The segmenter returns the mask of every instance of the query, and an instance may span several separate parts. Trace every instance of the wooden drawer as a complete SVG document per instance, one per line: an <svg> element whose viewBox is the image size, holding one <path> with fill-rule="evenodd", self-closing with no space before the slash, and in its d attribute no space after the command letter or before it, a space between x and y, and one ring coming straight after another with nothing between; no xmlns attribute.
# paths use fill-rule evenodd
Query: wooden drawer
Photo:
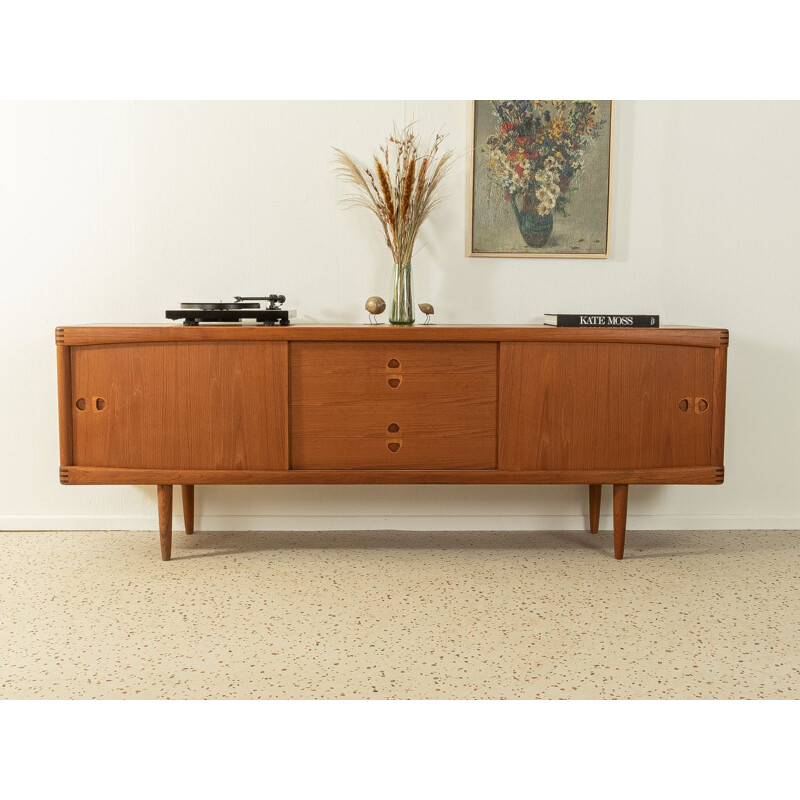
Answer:
<svg viewBox="0 0 800 800"><path fill-rule="evenodd" d="M439 344L379 343L357 344L335 343L294 343L291 349L291 377L290 400L293 407L304 406L327 408L368 404L397 407L454 405L463 408L482 402L496 402L496 375L497 347L492 344Z"/></svg>
<svg viewBox="0 0 800 800"><path fill-rule="evenodd" d="M341 343L296 343L291 347L290 390L291 468L302 469L490 469L496 466L496 416L497 410L496 345L441 343L432 344L390 343L347 344Z"/></svg>
<svg viewBox="0 0 800 800"><path fill-rule="evenodd" d="M433 469L494 469L496 462L496 437L442 436L412 436L406 435L395 437L389 436L381 438L373 437L341 437L297 436L292 439L291 464L292 469L412 469L416 470Z"/></svg>
<svg viewBox="0 0 800 800"><path fill-rule="evenodd" d="M350 408L364 404L408 408L412 406L431 408L451 406L454 414L479 402L496 402L496 379L494 375L436 375L391 373L386 375L346 375L328 374L312 375L292 372L291 377L290 400L292 407L310 407L333 409L340 407Z"/></svg>
<svg viewBox="0 0 800 800"><path fill-rule="evenodd" d="M424 438L450 436L471 436L494 437L496 428L496 403L493 398L487 400L451 400L446 403L423 405L412 403L389 403L381 404L369 403L332 406L292 405L292 430L294 434L310 437L339 438L384 438L398 435Z"/></svg>
<svg viewBox="0 0 800 800"><path fill-rule="evenodd" d="M412 374L485 375L496 375L497 365L497 345L493 343L452 343L448 342L428 344L379 342L369 343L322 342L292 342L291 347L291 375L320 375L324 374L348 376L382 374L399 372L407 376Z"/></svg>

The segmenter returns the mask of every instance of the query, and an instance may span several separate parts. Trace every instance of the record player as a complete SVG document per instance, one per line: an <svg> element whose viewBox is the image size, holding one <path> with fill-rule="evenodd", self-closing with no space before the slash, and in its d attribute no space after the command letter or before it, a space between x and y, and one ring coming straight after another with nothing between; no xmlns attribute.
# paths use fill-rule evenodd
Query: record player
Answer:
<svg viewBox="0 0 800 800"><path fill-rule="evenodd" d="M179 310L166 310L166 319L177 320L183 319L183 325L195 326L201 323L217 323L240 324L252 321L251 324L276 325L289 325L292 317L296 316L296 311L280 308L286 299L284 295L273 294L261 297L235 297L233 302L182 302ZM262 301L265 305L261 306Z"/></svg>

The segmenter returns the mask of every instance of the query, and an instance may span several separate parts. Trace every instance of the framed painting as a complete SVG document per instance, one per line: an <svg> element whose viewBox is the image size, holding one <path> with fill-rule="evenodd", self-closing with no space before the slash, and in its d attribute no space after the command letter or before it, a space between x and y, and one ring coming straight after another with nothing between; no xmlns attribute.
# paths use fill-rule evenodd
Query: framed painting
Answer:
<svg viewBox="0 0 800 800"><path fill-rule="evenodd" d="M473 102L471 118L472 133L468 233L468 256L485 257L608 258L609 252L610 189L613 105L611 100L580 101L497 100Z"/></svg>

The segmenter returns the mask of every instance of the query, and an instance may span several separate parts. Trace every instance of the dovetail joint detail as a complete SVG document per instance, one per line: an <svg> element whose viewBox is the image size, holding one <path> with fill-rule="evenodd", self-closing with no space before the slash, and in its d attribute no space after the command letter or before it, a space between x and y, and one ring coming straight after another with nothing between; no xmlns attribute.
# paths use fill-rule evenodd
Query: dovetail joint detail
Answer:
<svg viewBox="0 0 800 800"><path fill-rule="evenodd" d="M61 484L69 484L69 471L65 468L61 468L59 474Z"/></svg>

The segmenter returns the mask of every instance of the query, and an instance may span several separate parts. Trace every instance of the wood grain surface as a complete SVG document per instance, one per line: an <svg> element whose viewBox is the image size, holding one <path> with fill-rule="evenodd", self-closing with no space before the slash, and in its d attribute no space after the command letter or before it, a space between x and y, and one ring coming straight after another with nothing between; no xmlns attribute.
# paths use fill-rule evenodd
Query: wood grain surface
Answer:
<svg viewBox="0 0 800 800"><path fill-rule="evenodd" d="M495 437L497 405L493 394L485 399L470 397L455 397L448 393L437 402L428 397L412 402L400 402L393 397L381 402L344 403L311 405L293 401L291 406L292 436L321 437L340 437L352 439L385 438L398 432L403 435L425 438L444 435L453 437L464 436Z"/></svg>
<svg viewBox="0 0 800 800"><path fill-rule="evenodd" d="M157 484L162 558L171 558L172 485L181 485L187 534L194 531L194 486L210 484L589 484L589 528L598 531L602 484L613 484L615 557L623 558L629 484L722 484L728 330L688 328L634 329L571 329L536 326L441 326L398 328L378 326L197 327L141 325L57 328L61 483L68 484Z"/></svg>
<svg viewBox="0 0 800 800"><path fill-rule="evenodd" d="M290 348L290 463L292 469L490 469L496 467L497 344L441 343L436 344L382 343L336 343L291 343Z"/></svg>
<svg viewBox="0 0 800 800"><path fill-rule="evenodd" d="M182 485L182 501L184 520L185 531L188 536L194 533L194 485Z"/></svg>
<svg viewBox="0 0 800 800"><path fill-rule="evenodd" d="M293 342L290 350L291 374L344 376L348 378L359 376L383 375L399 372L408 375L495 375L497 367L497 346L493 343L474 343L440 342L433 343L383 342L358 343L333 341L313 343Z"/></svg>
<svg viewBox="0 0 800 800"><path fill-rule="evenodd" d="M601 507L602 484L591 484L589 487L590 533L598 533L599 529L599 523Z"/></svg>
<svg viewBox="0 0 800 800"><path fill-rule="evenodd" d="M685 413L679 406L683 398L713 398L714 349L665 345L573 343L505 343L500 346L499 468L511 470L559 470L677 467L712 465L711 446L712 412L694 413L693 402Z"/></svg>
<svg viewBox="0 0 800 800"><path fill-rule="evenodd" d="M496 441L494 437L464 436L451 436L389 435L383 438L308 437L292 435L291 463L293 471L306 469L385 470L399 469L420 470L474 469L493 470L496 463ZM389 444L395 445L396 449L389 448Z"/></svg>
<svg viewBox="0 0 800 800"><path fill-rule="evenodd" d="M713 396L711 411L712 419L712 437L711 441L712 453L712 463L720 465L724 464L724 442L726 399L727 356L728 350L726 336L726 345L717 348L714 352L714 373Z"/></svg>
<svg viewBox="0 0 800 800"><path fill-rule="evenodd" d="M667 326L656 329L597 329L562 328L540 325L427 325L405 326L354 324L296 324L272 327L248 325L242 326L184 326L180 324L100 325L61 326L64 345L154 342L219 342L276 341L411 342L585 342L675 344L705 347L727 346L727 329Z"/></svg>
<svg viewBox="0 0 800 800"><path fill-rule="evenodd" d="M73 402L72 414L74 462L89 466L176 469L280 469L288 466L287 417L287 345L283 343L181 343L79 347L72 348L72 393L74 398L103 397L104 409L96 411L90 402L83 411Z"/></svg>
<svg viewBox="0 0 800 800"><path fill-rule="evenodd" d="M614 554L616 559L622 559L624 554L627 517L628 491L628 485L624 484L615 484L613 487L613 509L614 531Z"/></svg>
<svg viewBox="0 0 800 800"><path fill-rule="evenodd" d="M172 531L173 489L173 485L167 485L159 484L157 487L157 500L159 523L159 534L161 554L162 560L169 561L171 557Z"/></svg>
<svg viewBox="0 0 800 800"><path fill-rule="evenodd" d="M402 371L385 375L365 375L356 373L346 376L327 374L312 375L292 370L290 380L290 396L292 409L303 406L321 408L352 408L359 404L399 407L415 405L420 407L448 405L460 401L462 406L468 403L494 402L497 394L496 377L495 373L484 375L460 374L447 375L439 374L408 374ZM391 381L398 381L398 386L392 386Z"/></svg>
<svg viewBox="0 0 800 800"><path fill-rule="evenodd" d="M723 483L724 469L711 467L693 467L660 469L516 471L451 469L431 470L344 470L288 470L266 471L242 470L186 470L120 469L74 466L64 468L64 482L70 485L124 484L135 485L153 485L163 482L200 485L233 484L251 485L270 484L280 485L349 484L584 484L600 483L709 485Z"/></svg>
<svg viewBox="0 0 800 800"><path fill-rule="evenodd" d="M59 434L60 466L68 466L73 463L72 422L72 393L71 348L59 344L56 349L57 358L58 404L59 422Z"/></svg>

